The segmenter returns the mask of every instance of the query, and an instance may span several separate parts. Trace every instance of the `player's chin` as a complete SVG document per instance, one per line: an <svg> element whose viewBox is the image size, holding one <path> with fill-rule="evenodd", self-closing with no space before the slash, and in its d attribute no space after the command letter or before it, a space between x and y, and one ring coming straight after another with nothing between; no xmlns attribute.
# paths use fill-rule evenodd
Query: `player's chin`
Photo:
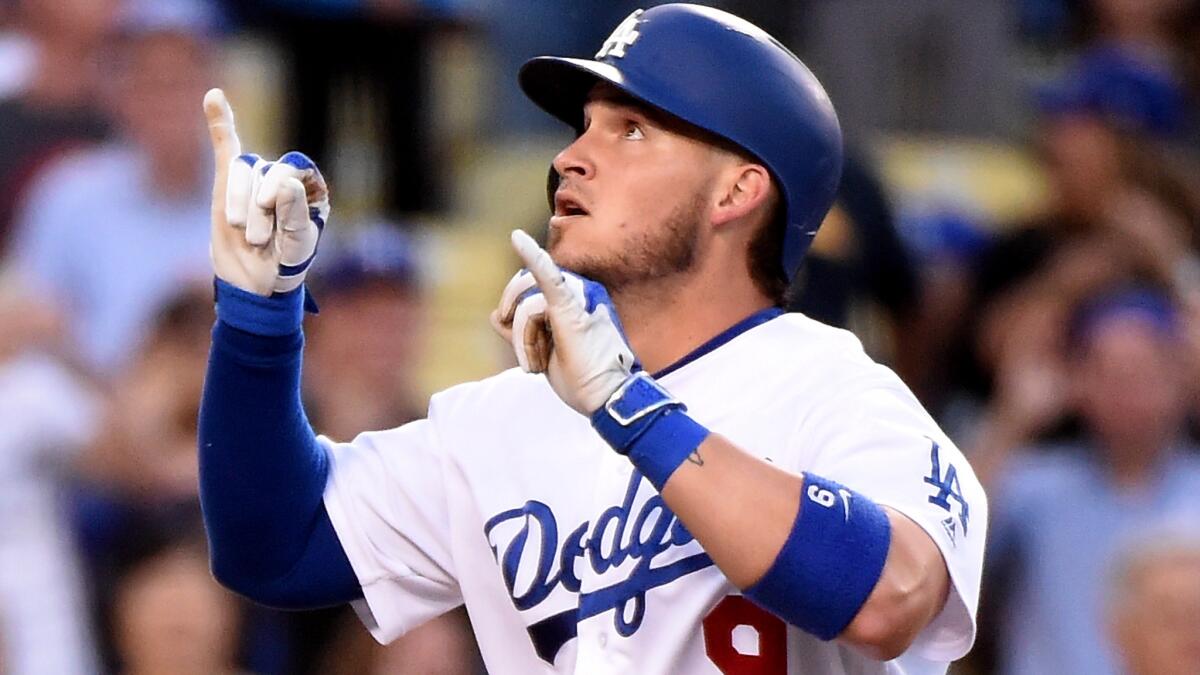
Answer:
<svg viewBox="0 0 1200 675"><path fill-rule="evenodd" d="M552 257L561 268L602 284L607 285L606 281L611 277L610 273L612 268L611 260L595 252L583 251L572 248L565 248L559 253L551 253Z"/></svg>
<svg viewBox="0 0 1200 675"><path fill-rule="evenodd" d="M547 243L547 249L558 264L564 265L559 256L568 255L571 250L587 247L587 238L590 216L582 215L560 216L556 215L551 217L548 224Z"/></svg>
<svg viewBox="0 0 1200 675"><path fill-rule="evenodd" d="M547 249L555 263L563 269L591 278L591 273L597 264L597 252L596 247L570 237L559 239L551 245Z"/></svg>

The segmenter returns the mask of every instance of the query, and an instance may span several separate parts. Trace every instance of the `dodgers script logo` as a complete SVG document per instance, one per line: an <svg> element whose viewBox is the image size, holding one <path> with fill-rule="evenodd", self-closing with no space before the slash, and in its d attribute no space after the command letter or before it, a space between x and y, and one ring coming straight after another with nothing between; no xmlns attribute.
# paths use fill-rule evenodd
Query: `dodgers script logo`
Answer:
<svg viewBox="0 0 1200 675"><path fill-rule="evenodd" d="M578 608L563 612L528 627L539 655L550 664L561 645L575 636L577 622L613 610L615 627L620 636L632 636L643 623L647 590L671 583L681 577L713 565L711 558L703 551L665 564L661 559L668 550L688 544L695 540L656 492L634 512L633 506L643 481L640 472L633 472L621 504L605 509L594 522L585 521L560 540L557 520L550 506L538 501L530 501L521 507L501 512L487 521L484 530L517 610L523 611L539 605L559 586L572 593L580 593L581 582L575 571L576 562L584 558L598 575L632 561L636 562L624 581L580 595Z"/></svg>

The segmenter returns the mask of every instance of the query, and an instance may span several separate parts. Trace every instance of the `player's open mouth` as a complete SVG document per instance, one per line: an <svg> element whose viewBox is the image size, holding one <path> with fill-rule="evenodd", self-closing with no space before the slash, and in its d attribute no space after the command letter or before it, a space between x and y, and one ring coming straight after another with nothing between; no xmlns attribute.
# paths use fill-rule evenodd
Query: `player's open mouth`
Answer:
<svg viewBox="0 0 1200 675"><path fill-rule="evenodd" d="M589 211L572 195L562 192L555 194L554 203L554 218L562 218L589 215Z"/></svg>

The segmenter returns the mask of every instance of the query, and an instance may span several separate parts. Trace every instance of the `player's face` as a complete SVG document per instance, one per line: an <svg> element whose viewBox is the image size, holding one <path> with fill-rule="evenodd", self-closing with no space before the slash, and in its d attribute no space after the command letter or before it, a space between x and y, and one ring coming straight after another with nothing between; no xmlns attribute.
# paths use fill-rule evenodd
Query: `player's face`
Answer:
<svg viewBox="0 0 1200 675"><path fill-rule="evenodd" d="M549 251L560 266L597 280L614 292L638 284L688 272L702 253L704 226L708 221L720 151L682 129L681 125L632 100L607 85L597 85L584 109L584 129L578 138L555 158L554 167L562 179L556 192L554 213L549 222Z"/></svg>

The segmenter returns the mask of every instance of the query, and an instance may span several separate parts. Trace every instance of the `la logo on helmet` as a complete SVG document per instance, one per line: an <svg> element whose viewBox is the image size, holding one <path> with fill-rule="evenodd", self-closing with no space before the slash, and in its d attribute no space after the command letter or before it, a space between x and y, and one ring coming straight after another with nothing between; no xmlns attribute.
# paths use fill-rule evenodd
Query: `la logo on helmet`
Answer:
<svg viewBox="0 0 1200 675"><path fill-rule="evenodd" d="M624 58L626 48L634 43L639 38L639 33L636 29L644 10L638 9L629 15L612 33L595 56L596 60L609 56L616 58Z"/></svg>

